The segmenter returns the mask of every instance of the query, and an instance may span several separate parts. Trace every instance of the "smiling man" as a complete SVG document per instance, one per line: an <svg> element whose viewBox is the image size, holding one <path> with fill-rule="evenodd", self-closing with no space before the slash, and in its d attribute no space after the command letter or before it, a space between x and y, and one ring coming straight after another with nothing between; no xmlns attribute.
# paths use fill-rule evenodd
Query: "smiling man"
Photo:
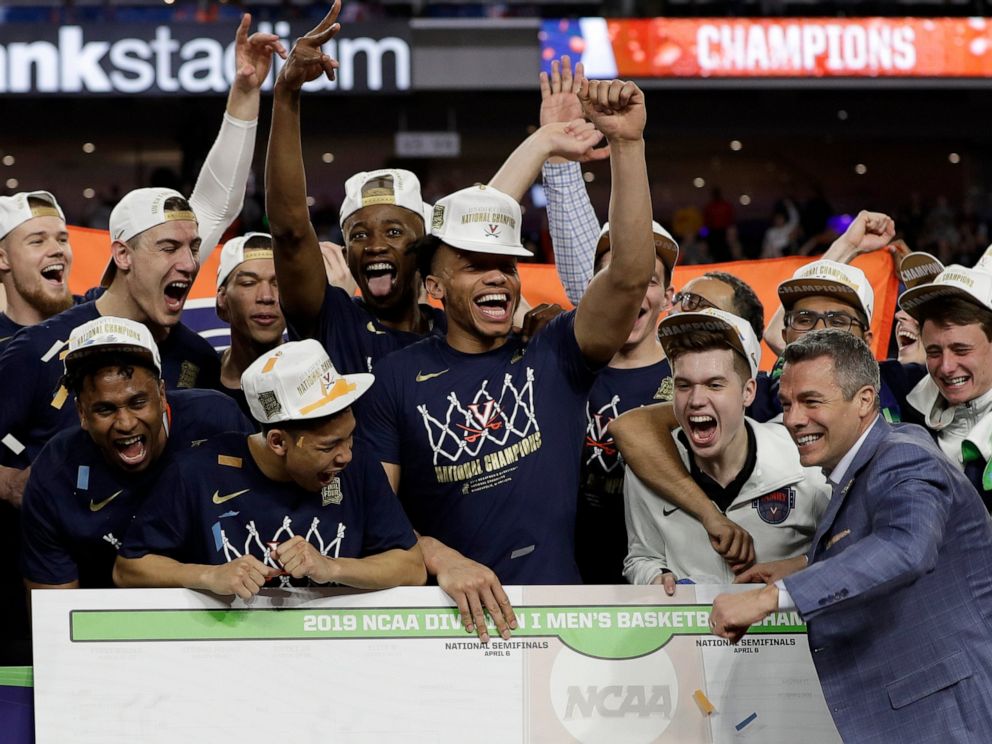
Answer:
<svg viewBox="0 0 992 744"><path fill-rule="evenodd" d="M666 317L658 330L674 373L674 413L681 428L674 434L682 460L694 480L722 514L743 526L752 536L758 561L778 560L803 555L829 499L829 491L820 472L800 466L799 455L784 428L777 424L759 423L745 416L745 410L755 395L757 370L761 352L757 335L745 320L720 310L708 309ZM729 566L710 546L705 529L697 519L665 501L643 484L634 468L628 467L624 488L629 548L623 571L632 584L663 584L667 593L674 595L676 580L685 578L700 583L732 583L734 576Z"/></svg>
<svg viewBox="0 0 992 744"><path fill-rule="evenodd" d="M171 478L162 480L129 529L113 575L120 586L185 587L248 599L273 578L282 586L332 583L377 590L404 584L423 584L426 576L418 541L377 460L352 438L356 423L350 406L372 386L371 374L339 375L317 341L290 342L256 360L245 372L241 383L251 410L263 430L248 437L235 433L216 436L176 460Z"/></svg>
<svg viewBox="0 0 992 744"><path fill-rule="evenodd" d="M425 209L417 177L407 170L389 169L354 174L345 184L345 198L340 209L340 222L348 258L348 265L361 292L361 299L350 297L345 291L327 284L317 236L309 218L306 181L300 133L300 101L303 84L325 74L332 80L337 63L320 49L338 32L339 0L319 25L297 41L279 75L274 88L272 125L266 162L266 207L273 237L276 271L282 291L281 300L292 338L313 338L321 342L341 372L370 372L381 358L418 340L434 330L444 333L444 312L418 302L420 286L414 257L407 249L425 233Z"/></svg>
<svg viewBox="0 0 992 744"><path fill-rule="evenodd" d="M992 650L987 637L992 611L992 523L972 485L943 456L922 427L890 424L879 415L880 370L868 347L853 335L835 330L811 332L785 349L780 391L785 425L798 446L802 465L822 467L834 491L805 558L752 569L754 576L770 583L762 588L715 598L710 624L716 634L737 642L750 627L776 611L797 611L807 626L807 637L827 705L844 742L877 744L901 740L922 744L981 744L992 740Z"/></svg>
<svg viewBox="0 0 992 744"><path fill-rule="evenodd" d="M75 397L75 411L80 425L58 433L39 453L25 490L22 521L23 536L22 571L29 588L112 587L111 572L116 553L133 514L174 453L222 431L248 431L252 428L232 400L214 391L196 390L165 392L158 349L148 329L140 323L117 317L100 317L71 331L65 362L65 384Z"/></svg>
<svg viewBox="0 0 992 744"><path fill-rule="evenodd" d="M465 627L489 638L483 610L487 610L504 638L516 622L500 581L522 584L564 584L580 582L574 556L574 530L585 401L597 373L625 343L636 321L656 265L643 137L645 111L642 93L632 82L588 82L580 94L586 114L610 142L612 182L610 221L613 246L610 263L595 276L576 310L554 318L526 343L511 331L512 316L521 295L517 259L530 253L520 243L520 206L512 197L490 186L469 187L441 199L434 207L429 235L418 247L418 260L428 293L443 304L449 317L446 337L432 336L392 355L378 366L376 394L368 407L365 434L377 448L387 472L420 536L428 572L458 605ZM561 124L542 127L516 150L494 181L519 181L507 173L534 173L557 148L547 146L563 132ZM593 146L601 137L596 133L580 149Z"/></svg>
<svg viewBox="0 0 992 744"><path fill-rule="evenodd" d="M245 370L260 356L282 343L285 329L285 322L279 302L279 295L273 257L271 236L264 233L249 233L228 241L223 247L218 267L216 309L219 318L230 324L231 344L221 355L221 390L236 400L246 414L250 416L250 409L241 387L241 378Z"/></svg>
<svg viewBox="0 0 992 744"><path fill-rule="evenodd" d="M6 345L17 331L26 326L35 324L72 306L74 299L68 288L68 276L72 261L72 252L62 210L52 194L43 190L0 197L0 279L6 294L6 311L0 314L0 350Z"/></svg>
<svg viewBox="0 0 992 744"><path fill-rule="evenodd" d="M904 292L899 299L900 307L920 324L921 338L929 374L910 393L908 401L925 418L926 426L934 432L941 449L968 477L992 511L992 469L988 464L992 455L992 313L992 273L953 265L946 268L930 283L919 285Z"/></svg>
<svg viewBox="0 0 992 744"><path fill-rule="evenodd" d="M96 301L84 303L21 331L0 356L0 376L19 393L0 398L0 440L5 446L7 461L16 467L26 468L53 435L75 421L70 391L59 382L62 373L61 356L73 328L103 316L123 317L145 324L156 339L162 359L162 376L168 388L218 387L220 363L209 343L179 322L188 292L199 270L198 254L200 246L197 221L186 200L178 193L168 189L152 188L135 190L126 195L111 213L112 259L106 273L110 286Z"/></svg>

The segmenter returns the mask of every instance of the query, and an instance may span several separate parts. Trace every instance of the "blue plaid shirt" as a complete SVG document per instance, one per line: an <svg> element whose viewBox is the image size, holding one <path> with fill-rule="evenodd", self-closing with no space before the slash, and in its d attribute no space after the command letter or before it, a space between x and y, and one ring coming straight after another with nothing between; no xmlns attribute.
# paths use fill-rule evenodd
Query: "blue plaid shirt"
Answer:
<svg viewBox="0 0 992 744"><path fill-rule="evenodd" d="M546 196L549 227L556 260L556 269L568 298L574 305L578 305L592 277L596 246L601 227L589 198L579 164L575 162L552 164L546 162L542 169L543 182Z"/></svg>

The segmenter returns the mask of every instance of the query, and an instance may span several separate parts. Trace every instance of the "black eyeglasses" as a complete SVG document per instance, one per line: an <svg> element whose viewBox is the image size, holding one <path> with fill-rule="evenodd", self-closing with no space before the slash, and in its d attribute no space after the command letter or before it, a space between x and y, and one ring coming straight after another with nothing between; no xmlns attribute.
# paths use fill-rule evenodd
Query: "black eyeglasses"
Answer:
<svg viewBox="0 0 992 744"><path fill-rule="evenodd" d="M867 329L866 325L857 318L843 312L833 311L822 313L805 310L801 311L790 311L785 314L785 323L787 327L799 331L812 331L822 320L824 328L847 332L856 324L863 332Z"/></svg>
<svg viewBox="0 0 992 744"><path fill-rule="evenodd" d="M717 306L698 294L683 291L675 294L673 298L673 304L680 306L683 311L688 312L694 312L700 309L710 308L717 309Z"/></svg>

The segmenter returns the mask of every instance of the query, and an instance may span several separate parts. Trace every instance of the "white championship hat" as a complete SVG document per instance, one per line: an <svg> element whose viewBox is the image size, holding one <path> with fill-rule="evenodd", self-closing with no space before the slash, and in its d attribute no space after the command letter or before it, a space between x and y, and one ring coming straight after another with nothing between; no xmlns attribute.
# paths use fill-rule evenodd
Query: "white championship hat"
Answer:
<svg viewBox="0 0 992 744"><path fill-rule="evenodd" d="M188 221L197 222L196 214L188 207L188 202L183 195L172 189L157 187L135 189L124 196L112 210L109 221L110 240L126 242L149 229L171 221ZM116 272L116 265L112 257L101 279L101 286L109 286ZM172 198L182 199L183 209L167 209L166 204Z"/></svg>
<svg viewBox="0 0 992 744"><path fill-rule="evenodd" d="M750 324L746 320L725 311L714 308L706 308L699 311L670 315L663 319L659 327L659 337L663 347L668 353L668 343L676 336L704 331L716 332L722 334L733 349L744 356L748 363L752 378L757 375L761 357L761 349L760 342Z"/></svg>
<svg viewBox="0 0 992 744"><path fill-rule="evenodd" d="M652 221L652 232L655 238L656 253L663 263L670 275L676 264L679 254L679 245L672 235L658 222ZM601 255L610 249L609 233L610 225L608 221L602 226L597 242L595 256L597 261Z"/></svg>
<svg viewBox="0 0 992 744"><path fill-rule="evenodd" d="M508 195L490 186L478 184L443 197L434 205L429 232L447 245L464 251L525 257L534 255L522 245L520 237L521 227L521 212L519 203Z"/></svg>
<svg viewBox="0 0 992 744"><path fill-rule="evenodd" d="M144 324L128 319L110 316L103 316L78 326L71 331L68 342L68 347L64 360L67 373L75 362L91 354L110 351L120 351L146 358L153 366L160 377L162 367L158 347L150 331Z"/></svg>
<svg viewBox="0 0 992 744"><path fill-rule="evenodd" d="M243 373L241 382L252 416L262 424L313 419L331 415L351 406L374 382L374 375L366 373L340 375L335 369L323 346L317 340L310 339L284 344L258 358Z"/></svg>
<svg viewBox="0 0 992 744"><path fill-rule="evenodd" d="M250 232L244 235L234 238L226 242L221 250L217 276L217 289L223 286L227 279L238 266L246 261L258 259L273 259L273 251L271 245L271 234L257 232ZM254 238L263 238L268 241L268 247L259 247L245 248L246 244Z"/></svg>
<svg viewBox="0 0 992 744"><path fill-rule="evenodd" d="M382 169L368 172L360 172L350 177L345 184L345 198L342 203L339 214L339 224L343 226L346 219L352 214L365 207L383 204L395 205L412 211L423 219L430 208L422 200L420 183L416 175L409 171L400 169Z"/></svg>
<svg viewBox="0 0 992 744"><path fill-rule="evenodd" d="M794 272L793 277L779 284L778 294L783 307L788 310L800 299L813 296L835 297L862 310L870 323L873 314L874 292L863 271L853 266L829 260L820 260L804 265Z"/></svg>
<svg viewBox="0 0 992 744"><path fill-rule="evenodd" d="M949 265L930 283L918 285L902 293L898 299L899 306L912 317L919 319L921 306L930 301L938 298L959 297L977 304L986 309L992 310L992 274L978 269L969 269L959 265Z"/></svg>
<svg viewBox="0 0 992 744"><path fill-rule="evenodd" d="M31 192L20 192L10 196L0 196L0 238L4 237L17 227L27 221L37 217L53 216L65 221L64 214L53 195L46 191L35 191ZM33 206L29 205L29 199L36 199L45 202L50 206Z"/></svg>

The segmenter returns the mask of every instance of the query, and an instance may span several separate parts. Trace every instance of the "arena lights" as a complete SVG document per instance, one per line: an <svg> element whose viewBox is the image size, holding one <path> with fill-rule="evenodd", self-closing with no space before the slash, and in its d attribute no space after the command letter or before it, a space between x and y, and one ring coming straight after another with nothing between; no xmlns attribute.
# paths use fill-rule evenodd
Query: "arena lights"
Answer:
<svg viewBox="0 0 992 744"><path fill-rule="evenodd" d="M705 180L701 177L696 177L693 181L693 185L697 188L703 188L706 184Z"/></svg>
<svg viewBox="0 0 992 744"><path fill-rule="evenodd" d="M867 165L861 163L856 164L854 169L857 175L865 175L867 172Z"/></svg>
<svg viewBox="0 0 992 744"><path fill-rule="evenodd" d="M751 203L751 197L747 194L742 194L739 198L739 203L743 206L749 206Z"/></svg>
<svg viewBox="0 0 992 744"><path fill-rule="evenodd" d="M83 197L86 199L90 199L94 198L96 193L94 189L88 187L83 190Z"/></svg>
<svg viewBox="0 0 992 744"><path fill-rule="evenodd" d="M846 121L848 118L848 112L842 109L837 111L837 118L842 121Z"/></svg>
<svg viewBox="0 0 992 744"><path fill-rule="evenodd" d="M14 178L9 178L6 182L6 187L9 189L14 189L18 187L19 183L18 179Z"/></svg>
<svg viewBox="0 0 992 744"><path fill-rule="evenodd" d="M584 178L585 182L590 183L594 181L595 179L595 175L591 172L585 172L583 175L583 180Z"/></svg>
<svg viewBox="0 0 992 744"><path fill-rule="evenodd" d="M955 152L951 152L948 156L948 161L952 164L960 164L961 158L959 154Z"/></svg>
<svg viewBox="0 0 992 744"><path fill-rule="evenodd" d="M306 203L308 207L313 207L316 203L316 199L313 197L308 195L306 198Z"/></svg>
<svg viewBox="0 0 992 744"><path fill-rule="evenodd" d="M741 150L743 146L740 140L735 139L730 142L729 146L731 150L737 152Z"/></svg>
<svg viewBox="0 0 992 744"><path fill-rule="evenodd" d="M83 152L87 154L92 154L96 149L95 145L91 142L85 142L82 146Z"/></svg>
<svg viewBox="0 0 992 744"><path fill-rule="evenodd" d="M13 166L16 161L14 156L10 155L5 155L2 159L3 165L8 166Z"/></svg>
<svg viewBox="0 0 992 744"><path fill-rule="evenodd" d="M335 158L334 154L330 152L324 152L321 157L322 161L326 164L330 164L334 162Z"/></svg>

